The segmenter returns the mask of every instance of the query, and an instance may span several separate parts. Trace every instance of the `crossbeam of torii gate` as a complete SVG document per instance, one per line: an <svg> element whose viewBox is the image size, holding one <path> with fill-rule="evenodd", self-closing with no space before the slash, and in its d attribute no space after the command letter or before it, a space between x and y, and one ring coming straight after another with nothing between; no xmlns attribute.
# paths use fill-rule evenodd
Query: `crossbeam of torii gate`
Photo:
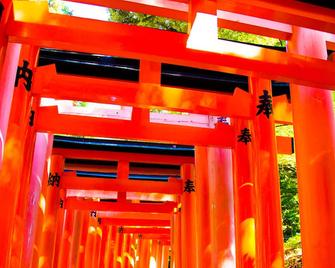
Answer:
<svg viewBox="0 0 335 268"><path fill-rule="evenodd" d="M274 37L285 37L289 42L289 52L282 52L240 44L232 48L229 41L220 41L228 50L219 54L212 50L199 52L185 47L190 36L145 28L49 14L46 3L15 1L12 14L10 1L4 2L5 10L1 25L1 83L5 93L0 95L1 107L7 114L12 106L12 113L6 138L8 119L1 113L1 136L7 144L1 178L9 178L0 189L4 213L8 212L1 230L4 246L0 266L28 266L29 258L25 255L21 261L20 257L24 242L16 240L22 236L27 189L37 187L26 182L33 159L31 146L37 130L72 134L126 138L182 143L195 145L196 193L182 193L181 198L181 213L176 210L173 216L172 225L174 232L171 236L174 262L177 267L196 267L198 262L207 259L203 250L213 241L212 255L232 250L233 229L228 229L214 235L209 242L204 234L208 233L208 225L201 217L208 217L206 198L218 205L211 219L213 226L221 226L222 222L233 223L232 204L233 196L235 200L237 266L244 267L244 254L251 254L242 251L240 246L246 237L239 233L244 228L253 228L252 221L256 221L256 256L251 256L259 267L283 266L278 179L276 172L276 147L273 130L274 116L262 115L255 117L257 100L265 88L271 94L269 82L262 79L275 79L291 83L292 116L284 111L278 121L293 122L296 134L300 201L302 221L302 241L305 267L333 267L334 232L332 228L335 216L334 206L327 201L334 198L333 182L328 179L334 177L334 121L330 93L325 90L312 87L331 88L335 86L334 62L326 61L326 43L330 49L334 44L334 11L294 1L280 2L250 1L242 8L239 0L232 1L192 1L188 4L182 1L164 1L150 5L145 2L120 1L120 7L140 11L146 9L153 14L188 20L194 26L194 19L198 13L217 14L219 24L247 32L262 33ZM250 92L227 97L209 93L210 100L219 99L219 103L199 106L188 104L185 109L189 112L202 112L208 114L220 112L220 103L230 103L230 109L221 109L225 114L232 117L232 125L218 124L215 130L201 130L190 127L160 126L148 122L148 110L150 106L185 111L181 105L176 105L169 101L138 101L113 90L118 97L128 97L127 101L118 103L142 108L135 110L133 121L120 128L121 123L110 119L95 119L92 128L80 126L80 123L90 123L89 118L57 114L56 108L39 108L35 96L76 97L79 92L75 87L58 95L54 87L63 81L101 83L145 92L144 96L149 97L153 86L162 93L172 90L186 94L186 99L200 101L202 94L159 86L157 67L162 62L241 74L250 75ZM27 59L35 68L36 52L31 46L41 46L142 59L140 64L157 66L140 78L140 84L125 84L99 80L78 79L53 73L54 84L36 87L42 80L37 71L33 81L34 104L31 110L32 95L26 92L21 82L15 92L12 104L10 98L14 82L20 46L6 41L24 43L20 63ZM117 209L127 210L139 209L156 210L152 205L132 204L103 205L99 202L89 200L79 201L70 197L63 200L66 207L88 208ZM66 222L64 234L58 242L65 247L60 253L61 265L65 265L68 243L67 237L80 214L67 209L59 214L60 218L66 214ZM47 143L38 138L35 153L33 175L43 177L43 167L38 170L37 156L48 159ZM103 242L99 237L101 230L94 219L89 218L88 249ZM235 156L235 191L233 195L229 171L232 166L229 150L199 147L199 145L233 148ZM51 163L50 185L62 172L62 157L53 155ZM240 129L251 128L253 147L236 142ZM77 96L81 99L104 102L110 93L100 89L95 96ZM116 240L126 253L129 249L129 237L118 234ZM181 168L183 180L194 178L191 166L185 163ZM47 264L53 260L45 245L40 256ZM224 259L212 258L213 263L207 265L214 267L220 262L234 262L230 255ZM54 219L57 209L50 209L55 204L47 202L46 214ZM55 202L52 187L45 186L47 199ZM243 103L243 115L232 105L240 98ZM200 204L198 224L194 224L196 204ZM142 259L148 259L143 252L148 252L149 244L143 241ZM257 204L255 212L244 204L253 203L253 195ZM98 265L96 253L92 253L94 261L86 264L93 267ZM185 257L180 259L180 245L174 241L182 242ZM47 233L42 244L52 240L53 233ZM115 128L115 133L105 130L101 124ZM126 201L122 191L118 196L118 202ZM7 244L11 237L15 228L14 243ZM251 173L251 163L257 167L255 174ZM110 4L102 1L93 1L105 6ZM223 165L227 173L215 168ZM251 50L258 55L243 54ZM199 240L193 239L192 232L198 236ZM248 118L249 122L241 120L240 117ZM284 142L285 151L290 143ZM250 230L246 236L252 240ZM290 105L281 100L279 104ZM17 219L13 228L15 212ZM195 48L203 49L198 43ZM212 179L208 186L208 176ZM108 234L113 235L111 228ZM65 122L65 126L57 126Z"/></svg>

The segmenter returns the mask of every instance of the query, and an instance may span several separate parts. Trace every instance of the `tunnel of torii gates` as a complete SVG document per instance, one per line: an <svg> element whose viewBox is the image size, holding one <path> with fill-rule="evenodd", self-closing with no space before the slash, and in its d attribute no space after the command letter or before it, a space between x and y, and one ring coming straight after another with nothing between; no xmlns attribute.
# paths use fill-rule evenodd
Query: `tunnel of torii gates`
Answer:
<svg viewBox="0 0 335 268"><path fill-rule="evenodd" d="M20 1L2 0L0 34L1 45L0 68L0 212L0 267L225 267L284 267L284 255L277 154L291 154L296 151L303 260L303 266L312 268L335 267L335 204L334 120L331 88L335 88L335 64L331 53L335 46L335 13L333 3L312 1L229 0L225 1L177 0L148 1L144 0L72 0L77 2L143 13L189 22L188 34L49 13L47 1ZM278 50L272 48L217 39L218 26L288 41L286 49ZM79 108L66 106L62 100L104 104L97 114L80 114ZM275 124L293 125L295 138L275 136ZM156 109L174 111L179 113L156 113ZM119 110L108 110L109 104L119 105Z"/></svg>

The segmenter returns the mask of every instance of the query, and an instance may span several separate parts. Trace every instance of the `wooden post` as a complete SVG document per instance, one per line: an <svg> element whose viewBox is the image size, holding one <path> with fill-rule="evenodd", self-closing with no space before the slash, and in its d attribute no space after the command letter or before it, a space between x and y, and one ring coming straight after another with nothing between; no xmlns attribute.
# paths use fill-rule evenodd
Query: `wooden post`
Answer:
<svg viewBox="0 0 335 268"><path fill-rule="evenodd" d="M23 250L22 254L23 254L21 263L23 267L30 267L33 256L33 252L35 241L36 229L41 227L37 224L42 222L38 218L39 203L43 180L45 173L46 173L47 161L50 156L53 139L53 135L49 134L41 133L37 133L31 174L30 177L30 181L28 197L26 213L25 218L24 240Z"/></svg>
<svg viewBox="0 0 335 268"><path fill-rule="evenodd" d="M195 191L202 189L197 189L197 185L195 179L194 164L185 164L181 166L181 175L184 185L184 192L181 197L181 234L182 238L181 242L182 248L182 268L197 267L197 263L196 228L196 200Z"/></svg>
<svg viewBox="0 0 335 268"><path fill-rule="evenodd" d="M335 127L332 92L325 89L303 86L291 84L291 95L297 166L299 204L300 210L301 236L303 256L303 263L305 268L316 267L335 267L335 261L334 257L335 247L335 233L334 229L335 219L335 184L334 180L335 176L335 161L334 157L335 141ZM293 35L288 47L289 51L300 55L323 59L327 59L327 51L325 35L321 32L311 30L297 27L293 27ZM305 77L318 75L323 78L322 74L310 73L304 73Z"/></svg>
<svg viewBox="0 0 335 268"><path fill-rule="evenodd" d="M208 151L207 147L199 146L195 146L195 164L197 183L197 188L201 190L195 192L196 196L197 210L196 231L198 247L198 259L199 267L213 267L214 263L213 256L213 248L212 235L213 231L211 222L213 218L210 215L211 208L209 187L210 181L208 170L209 166L208 159Z"/></svg>
<svg viewBox="0 0 335 268"><path fill-rule="evenodd" d="M268 113L266 107L259 115L255 115L260 111L257 107L260 103L260 97L267 98L272 95L271 81L257 78L251 78L249 82L251 91L253 92L255 109L254 128L255 134L253 146L255 157L255 166L256 170L255 177L255 187L256 217L255 223L256 225L256 267L264 268L273 267L284 267L283 246L283 238L281 213L280 190L279 176L277 162L277 153L273 115Z"/></svg>
<svg viewBox="0 0 335 268"><path fill-rule="evenodd" d="M59 183L61 179L63 173L64 163L64 157L57 155L52 155L51 160L50 172L48 175L48 180L46 189L45 204L45 214L43 222L43 229L41 241L41 250L39 258L39 263L40 267L52 267L53 260L55 252L55 243L57 226L56 224L57 220L57 216L59 208L59 201L60 197L59 190Z"/></svg>
<svg viewBox="0 0 335 268"><path fill-rule="evenodd" d="M209 187L211 206L212 239L213 246L212 250L213 258L213 267L235 267L235 240L234 217L233 183L232 164L232 154L231 149L213 148L209 147L208 150L208 177L210 180Z"/></svg>
<svg viewBox="0 0 335 268"><path fill-rule="evenodd" d="M247 120L235 119L233 122L237 136L234 154L234 192L235 214L235 231L236 237L235 241L236 245L236 266L239 268L250 268L255 267L255 214L254 191L254 175L252 167L253 166L251 145L253 141L251 125ZM249 135L244 137L246 138L243 142L243 133L249 134L246 129L250 131L250 142L248 139Z"/></svg>

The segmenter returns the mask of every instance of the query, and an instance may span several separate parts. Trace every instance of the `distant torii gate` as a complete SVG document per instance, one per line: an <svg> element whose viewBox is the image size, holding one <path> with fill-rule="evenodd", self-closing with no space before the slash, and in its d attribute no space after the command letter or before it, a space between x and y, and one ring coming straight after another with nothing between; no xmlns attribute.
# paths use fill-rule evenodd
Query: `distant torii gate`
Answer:
<svg viewBox="0 0 335 268"><path fill-rule="evenodd" d="M155 260L157 267L193 268L198 267L284 267L277 152L292 153L292 138L275 137L275 122L293 124L295 136L301 228L304 267L335 267L333 253L335 249L335 205L334 116L331 91L335 86L335 63L327 59L327 49L335 49L335 10L291 0L284 3L280 1L250 0L246 3L240 0L218 1L191 0L133 1L75 0L80 2L140 12L188 21L190 26L188 35L135 26L86 19L48 13L47 2L4 0L0 28L0 206L3 216L0 221L0 267L112 267L149 267L151 258ZM38 52L43 47L140 59L140 78L138 83L61 74L57 73L54 65L37 67ZM63 134L174 143L195 146L195 158L116 154L103 152L52 149L53 134ZM186 88L168 87L160 85L161 62L249 76L249 93L236 88L232 96ZM131 121L60 114L56 107L40 107L41 97L48 97L134 106ZM78 178L64 172L64 159L73 155L87 159L114 159L118 161L118 180L100 183L100 179L82 179L82 187L76 182ZM149 117L151 108L229 117L232 123L217 122L215 129L151 123ZM150 163L174 163L180 166L181 181L151 182L128 181L129 161L141 161ZM217 24L223 27L288 40L288 53L216 39ZM66 191L72 189L116 191L117 202L106 202L102 200L80 200L76 197L68 197ZM156 204L127 200L127 191L133 192L137 187L142 192L173 194L173 201ZM281 97L272 98L271 80L290 82L291 100ZM135 218L133 227L128 223Z"/></svg>

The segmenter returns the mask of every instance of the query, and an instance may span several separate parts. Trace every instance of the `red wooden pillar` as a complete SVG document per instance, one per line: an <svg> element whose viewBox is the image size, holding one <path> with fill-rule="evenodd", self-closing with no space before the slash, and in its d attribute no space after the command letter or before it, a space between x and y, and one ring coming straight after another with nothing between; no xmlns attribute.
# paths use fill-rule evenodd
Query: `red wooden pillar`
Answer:
<svg viewBox="0 0 335 268"><path fill-rule="evenodd" d="M172 241L172 256L173 266L174 268L181 267L181 212L179 208L174 211L174 212L172 216L172 233L171 237ZM159 246L157 242L157 246L156 252L159 250ZM156 255L157 257L157 252ZM157 259L156 262L157 264Z"/></svg>
<svg viewBox="0 0 335 268"><path fill-rule="evenodd" d="M64 220L65 224L64 225L64 229L62 233L60 246L58 252L55 252L55 256L57 253L59 256L58 267L60 268L65 267L69 267L71 263L72 252L73 236L74 226L74 222L77 212L70 209L66 209L65 211Z"/></svg>
<svg viewBox="0 0 335 268"><path fill-rule="evenodd" d="M109 240L110 246L109 253L110 255L110 259L108 263L108 267L113 267L114 257L115 256L114 253L115 245L117 230L117 226L114 226L114 225L110 227L111 239Z"/></svg>
<svg viewBox="0 0 335 268"><path fill-rule="evenodd" d="M269 114L269 119L263 112L257 116L256 106L260 104L259 96L264 96L267 92L270 97L272 94L271 81L257 78L250 78L250 88L254 95L255 107L254 129L255 133L253 145L255 154L255 187L256 217L255 221L256 227L256 267L266 268L271 267L284 267L283 250L283 238L281 214L280 187L277 160L277 153L273 115Z"/></svg>
<svg viewBox="0 0 335 268"><path fill-rule="evenodd" d="M129 258L130 254L130 234L123 234L123 238L122 253L122 260L123 260L122 264L122 268L128 268L130 266L130 262Z"/></svg>
<svg viewBox="0 0 335 268"><path fill-rule="evenodd" d="M197 189L197 185L195 179L194 169L194 165L190 164L183 164L181 167L181 175L184 185L184 192L181 197L181 232L182 240L181 238L182 252L182 268L197 267L197 254L196 225L196 200L195 191L199 190L201 189Z"/></svg>
<svg viewBox="0 0 335 268"><path fill-rule="evenodd" d="M236 237L235 241L236 245L236 264L238 268L248 268L255 267L255 214L254 191L254 176L252 170L253 163L251 143L253 142L251 125L252 124L245 120L237 119L233 121L235 131L239 137L236 140L234 152L234 192L235 214L235 229ZM251 138L250 142L246 139L244 143L243 140L238 141L242 136L242 132L246 129L250 131Z"/></svg>
<svg viewBox="0 0 335 268"><path fill-rule="evenodd" d="M195 148L195 165L197 182L197 186L196 197L197 210L196 217L196 230L198 249L198 259L199 267L213 267L213 254L212 256L213 249L212 236L213 231L211 227L211 221L210 212L211 208L209 188L210 180L208 173L208 151L207 147L197 146Z"/></svg>
<svg viewBox="0 0 335 268"><path fill-rule="evenodd" d="M6 136L5 147L1 149L1 157L3 160L0 175L0 196L1 210L6 217L2 217L0 221L1 228L0 233L1 240L0 245L2 249L0 257L0 267L7 267L11 261L12 266L20 266L21 251L23 244L23 213L20 213L19 217L15 216L18 211L22 212L22 210L18 210L20 188L27 186L24 182L26 178L20 177L25 166L31 168L31 162L24 164L27 154L27 148L33 148L35 142L29 134L32 128L29 124L29 119L31 103L31 94L26 90L25 86L20 79L17 87L14 92L9 121L8 120L8 108L10 104L10 96L12 93L12 80L16 75L14 68L10 62L12 55L17 60L17 48L13 48L12 53L8 54L7 63L1 75L0 85L4 87L4 91L0 101L5 104L4 111L5 114L0 117L1 124L8 124L8 129L1 127L1 144L4 144L4 136ZM34 65L37 50L29 46L24 46L21 51L19 64L23 64L24 59L30 61L29 69ZM2 77L7 72L8 77Z"/></svg>
<svg viewBox="0 0 335 268"><path fill-rule="evenodd" d="M51 149L48 153L49 156L45 167L43 177L41 178L42 182L41 191L38 202L38 208L36 220L36 232L34 238L34 245L33 258L31 263L31 267L38 267L39 265L39 259L41 252L42 235L43 229L43 225L45 214L45 206L46 208L45 200L47 184L48 176L50 170L51 156L52 151Z"/></svg>
<svg viewBox="0 0 335 268"><path fill-rule="evenodd" d="M56 224L57 220L57 216L59 208L60 195L59 190L59 182L61 179L63 172L64 164L64 160L63 156L57 155L52 155L51 160L50 172L48 176L48 180L46 188L45 203L45 214L42 227L43 229L41 240L39 262L40 267L52 267L55 250L56 234L57 226Z"/></svg>
<svg viewBox="0 0 335 268"><path fill-rule="evenodd" d="M165 245L163 245L162 248L162 262L161 267L164 268L168 268L169 260L169 246ZM194 266L190 266L188 267L192 267Z"/></svg>
<svg viewBox="0 0 335 268"><path fill-rule="evenodd" d="M71 252L72 252L71 256L72 256L70 261L71 267L78 267L75 265L77 265L80 253L81 248L81 238L83 231L83 226L85 211L76 211L75 217L74 220L73 232L72 247Z"/></svg>
<svg viewBox="0 0 335 268"><path fill-rule="evenodd" d="M334 228L335 222L335 161L334 157L335 141L335 131L332 92L324 89L303 86L291 84L291 96L295 142L297 162L298 188L300 212L301 234L304 267L335 267L335 261L334 257L335 247L335 232ZM327 59L327 50L325 36L320 32L297 27L293 27L293 35L288 47L290 52L296 53L304 56L308 56L323 59ZM306 76L317 75L323 74L305 73Z"/></svg>
<svg viewBox="0 0 335 268"><path fill-rule="evenodd" d="M116 233L114 249L114 254L113 267L117 268L121 268L122 262L122 248L123 238L122 227L120 226L118 226L117 233Z"/></svg>
<svg viewBox="0 0 335 268"><path fill-rule="evenodd" d="M94 260L93 261L94 256L94 247L96 232L96 228L95 217L94 219L91 215L89 218L88 230L85 247L84 262L84 267L86 268L90 268L95 266L93 266Z"/></svg>
<svg viewBox="0 0 335 268"><path fill-rule="evenodd" d="M83 217L82 230L81 232L79 249L77 262L76 267L79 268L85 267L85 255L86 243L88 234L89 222L89 215L86 210L85 212L84 210Z"/></svg>
<svg viewBox="0 0 335 268"><path fill-rule="evenodd" d="M107 245L109 237L109 226L105 225L103 225L101 229L102 229L101 247L100 252L100 267L106 267L106 258L108 247Z"/></svg>
<svg viewBox="0 0 335 268"><path fill-rule="evenodd" d="M158 240L158 247L156 253L156 263L157 268L161 268L162 266L162 250L163 252L162 244L160 240Z"/></svg>
<svg viewBox="0 0 335 268"><path fill-rule="evenodd" d="M210 188L210 199L212 204L211 219L212 224L213 258L213 267L235 267L235 239L234 216L233 184L232 163L232 154L231 149L213 148L209 147L208 150L208 176L210 179L209 190Z"/></svg>
<svg viewBox="0 0 335 268"><path fill-rule="evenodd" d="M97 221L96 222L96 233L94 241L93 262L93 267L100 267L100 262L101 246L102 234L102 230Z"/></svg>
<svg viewBox="0 0 335 268"><path fill-rule="evenodd" d="M0 93L0 168L1 170L4 154L5 144L11 108L14 89L15 80L17 68L19 63L19 59L21 47L21 45L17 44L9 43L1 54L3 54L3 59L0 63L0 84L1 88Z"/></svg>
<svg viewBox="0 0 335 268"><path fill-rule="evenodd" d="M32 262L34 246L37 250L36 232L37 228L42 221L43 214L39 211L40 207L40 198L42 187L43 179L47 173L47 165L48 159L51 155L51 151L53 140L53 135L49 134L41 133L37 133L37 134L34 152L34 158L32 168L29 192L28 197L28 207L25 218L25 226L24 241L22 261L22 267L29 267ZM37 251L34 252L35 256L37 256Z"/></svg>
<svg viewBox="0 0 335 268"><path fill-rule="evenodd" d="M139 258L140 264L139 268L147 268L149 267L150 257L150 240L148 239L141 239L140 252Z"/></svg>

